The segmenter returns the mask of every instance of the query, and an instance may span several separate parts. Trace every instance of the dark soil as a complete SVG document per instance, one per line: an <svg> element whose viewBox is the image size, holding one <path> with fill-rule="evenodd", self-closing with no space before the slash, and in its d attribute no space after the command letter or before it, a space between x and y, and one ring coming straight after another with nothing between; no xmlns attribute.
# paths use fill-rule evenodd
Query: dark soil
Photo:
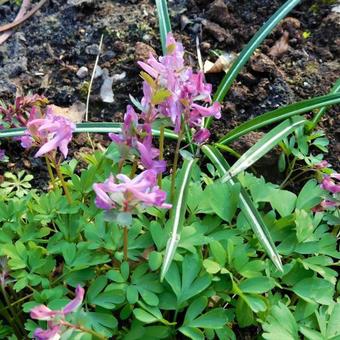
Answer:
<svg viewBox="0 0 340 340"><path fill-rule="evenodd" d="M129 100L130 93L137 97L141 95L141 80L138 76L139 70L135 60L146 58L151 48L161 54L156 11L152 0L50 0L35 15L20 26L12 37L0 47L0 99L11 101L17 95L32 93L44 94L53 104L67 108L78 100L85 103L89 82L98 50L100 35L104 34L103 50L99 62L100 68L107 68L111 76L126 73L124 79L113 83L114 100L112 104L103 103L99 95L102 79L96 78L92 90L90 109L90 121L116 121L121 119ZM238 77L223 104L223 118L213 124L214 138L220 137L239 124L260 114L292 102L327 93L340 74L339 61L340 37L340 14L331 9L335 6L330 0L305 0L279 25L263 44ZM217 60L212 51L234 52L238 53L260 27L284 1L272 0L169 0L172 25L176 38L182 41L186 48L188 62L197 67L195 37L200 37L200 48L204 59ZM330 141L330 151L327 158L335 168L339 168L340 137L339 114L337 108L332 107L319 126L325 130ZM1 165L2 169L29 168L34 172L43 165L27 162L30 157L19 148L6 143L8 149L16 152L7 152L11 162L7 165ZM19 9L13 0L0 7L0 25L12 21ZM273 46L285 35L288 45L282 53L273 53ZM207 75L207 79L216 87L223 76L219 74ZM88 74L81 80L77 75L78 69L84 66L88 68ZM74 151L81 147L81 143L74 142ZM239 146L239 152L245 151Z"/></svg>

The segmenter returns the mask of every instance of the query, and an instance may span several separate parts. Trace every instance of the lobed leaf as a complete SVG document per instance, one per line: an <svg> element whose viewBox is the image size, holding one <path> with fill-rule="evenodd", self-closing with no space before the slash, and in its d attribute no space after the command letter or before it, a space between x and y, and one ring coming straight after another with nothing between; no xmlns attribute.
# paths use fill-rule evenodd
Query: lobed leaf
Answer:
<svg viewBox="0 0 340 340"><path fill-rule="evenodd" d="M278 270L283 271L281 260L267 227L260 214L257 210L254 204L249 196L241 185L240 196L239 194L240 202L240 207L252 229L257 237L258 237L259 241ZM227 162L224 158L222 154L215 148L211 146L203 146L202 149L205 154L213 163L216 167L221 177L225 176L230 168L229 164ZM232 185L238 182L236 179L231 179L229 183Z"/></svg>

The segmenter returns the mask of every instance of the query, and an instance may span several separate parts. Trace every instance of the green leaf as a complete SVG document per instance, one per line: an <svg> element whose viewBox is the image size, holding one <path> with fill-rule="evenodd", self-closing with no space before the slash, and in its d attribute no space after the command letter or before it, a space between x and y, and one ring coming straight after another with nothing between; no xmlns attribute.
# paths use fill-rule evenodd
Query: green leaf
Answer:
<svg viewBox="0 0 340 340"><path fill-rule="evenodd" d="M320 121L323 115L325 114L329 107L327 106L323 106L322 108L318 110L318 111L313 118L311 122L312 123L308 125L308 131L315 129L315 128ZM338 93L340 90L340 77L335 83L330 92L331 93Z"/></svg>
<svg viewBox="0 0 340 340"><path fill-rule="evenodd" d="M327 94L327 95L305 100L285 106L269 112L263 114L255 118L244 123L239 125L228 133L217 142L220 144L228 144L240 137L252 131L256 130L260 128L283 120L290 117L311 111L316 108L323 107L327 105L331 105L336 104L340 102L340 94Z"/></svg>
<svg viewBox="0 0 340 340"><path fill-rule="evenodd" d="M301 243L308 239L313 233L314 229L313 221L311 215L304 210L302 210L296 209L295 214L296 233L298 241Z"/></svg>
<svg viewBox="0 0 340 340"><path fill-rule="evenodd" d="M222 184L216 182L207 186L204 192L205 194L205 198L209 203L214 212L221 218L226 221L230 223L234 216L237 208L239 195L240 191L240 185L237 183L231 186L227 184Z"/></svg>
<svg viewBox="0 0 340 340"><path fill-rule="evenodd" d="M240 297L239 297L236 303L236 316L238 324L241 328L251 326L254 322L254 315L252 311L246 302Z"/></svg>
<svg viewBox="0 0 340 340"><path fill-rule="evenodd" d="M222 180L224 183L237 175L242 171L248 168L277 145L281 140L287 136L297 128L301 126L305 123L305 119L300 117L292 117L279 125L270 131L253 146L249 150L243 154L237 162L229 169L228 174L223 177Z"/></svg>
<svg viewBox="0 0 340 340"><path fill-rule="evenodd" d="M276 26L301 0L289 0L281 6L270 18L253 37L243 49L236 60L234 62L231 68L230 68L220 84L214 97L214 101L222 101L230 88L233 82L243 67L248 61L253 53L268 35ZM209 127L211 123L211 117L205 122L205 127Z"/></svg>
<svg viewBox="0 0 340 340"><path fill-rule="evenodd" d="M162 262L162 256L159 252L153 251L149 254L149 265L151 270L156 270L161 266Z"/></svg>
<svg viewBox="0 0 340 340"><path fill-rule="evenodd" d="M186 203L187 193L191 177L191 173L195 160L191 159L192 160L185 160L182 168L179 175L179 180L177 183L178 189L176 190L175 199L171 212L171 220L172 230L170 239L168 241L166 248L162 267L161 272L161 281L163 281L164 277L167 272L169 268L176 251L178 244L185 214L186 210Z"/></svg>
<svg viewBox="0 0 340 340"><path fill-rule="evenodd" d="M205 338L204 333L198 329L196 328L192 328L184 326L183 326L179 328L179 331L185 335L187 337L193 340L204 340Z"/></svg>
<svg viewBox="0 0 340 340"><path fill-rule="evenodd" d="M300 281L293 286L292 290L299 296L304 300L310 303L317 303L325 305L329 305L332 304L333 300L332 298L335 290L334 285L328 281L315 277L307 278Z"/></svg>
<svg viewBox="0 0 340 340"><path fill-rule="evenodd" d="M216 240L214 240L210 242L210 249L213 256L220 266L224 266L226 262L226 258L227 256L226 252L220 242Z"/></svg>
<svg viewBox="0 0 340 340"><path fill-rule="evenodd" d="M298 331L298 326L295 320L293 315L288 308L282 302L278 302L278 306L273 306L273 307L265 322L263 326L265 333L262 335L264 339L273 340L277 340L281 339L288 340L299 340Z"/></svg>
<svg viewBox="0 0 340 340"><path fill-rule="evenodd" d="M221 266L216 262L208 259L206 259L203 261L203 265L207 272L211 274L215 274L221 270Z"/></svg>
<svg viewBox="0 0 340 340"><path fill-rule="evenodd" d="M339 328L340 322L340 303L335 303L334 307L330 316L327 327L327 338L330 339L334 337L339 337L340 333L340 326Z"/></svg>
<svg viewBox="0 0 340 340"><path fill-rule="evenodd" d="M171 30L171 26L170 21L167 5L167 0L156 0L157 11L159 20L159 25L163 55L165 55L167 51L166 43L166 39L167 35Z"/></svg>
<svg viewBox="0 0 340 340"><path fill-rule="evenodd" d="M256 277L244 280L239 284L239 288L240 288L242 292L247 293L261 294L266 292L270 290L275 287L275 283L274 279L268 277L260 276L261 277Z"/></svg>
<svg viewBox="0 0 340 340"><path fill-rule="evenodd" d="M206 297L203 296L193 301L195 302L191 303L187 310L185 315L184 324L188 324L193 320L199 315L201 314L206 307L208 303L208 301Z"/></svg>
<svg viewBox="0 0 340 340"><path fill-rule="evenodd" d="M163 102L169 97L171 96L171 92L169 90L165 89L159 89L154 95L151 100L151 101L153 105L157 105Z"/></svg>
<svg viewBox="0 0 340 340"><path fill-rule="evenodd" d="M270 258L278 269L278 270L283 271L281 260L267 227L260 214L257 210L248 194L241 185L241 189L239 197L239 201L240 207L252 229ZM226 175L230 167L226 161L223 156L216 148L209 146L204 145L202 149L205 154L213 163L216 167L221 177ZM232 179L228 182L232 185L238 181L236 179Z"/></svg>
<svg viewBox="0 0 340 340"><path fill-rule="evenodd" d="M188 326L209 329L217 329L221 328L225 325L228 320L228 318L226 314L226 311L222 308L215 308L193 320L192 320Z"/></svg>
<svg viewBox="0 0 340 340"><path fill-rule="evenodd" d="M148 324L151 323L158 322L159 320L158 318L151 314L147 312L140 308L135 308L133 311L133 312L135 316L138 320Z"/></svg>
<svg viewBox="0 0 340 340"><path fill-rule="evenodd" d="M133 304L137 302L138 300L138 290L135 285L131 285L127 287L127 289L126 293L127 299L130 304Z"/></svg>
<svg viewBox="0 0 340 340"><path fill-rule="evenodd" d="M303 209L307 211L319 204L322 200L322 196L324 192L320 187L316 180L312 179L313 180L310 180L304 185L299 194L296 203L296 208L299 209Z"/></svg>

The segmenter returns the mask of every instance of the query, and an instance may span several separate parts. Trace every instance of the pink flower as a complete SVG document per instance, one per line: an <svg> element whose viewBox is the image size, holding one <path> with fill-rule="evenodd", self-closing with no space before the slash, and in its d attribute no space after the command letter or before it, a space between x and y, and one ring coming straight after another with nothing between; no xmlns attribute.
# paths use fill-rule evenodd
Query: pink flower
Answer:
<svg viewBox="0 0 340 340"><path fill-rule="evenodd" d="M55 326L52 326L46 330L44 330L41 328L37 328L34 333L34 338L37 340L59 340L61 337L60 333L61 331L61 327L57 325L53 325Z"/></svg>
<svg viewBox="0 0 340 340"><path fill-rule="evenodd" d="M84 290L79 284L76 289L76 294L75 298L68 303L63 309L54 311L44 305L40 305L35 307L31 309L30 313L30 317L33 319L49 321L53 320L56 316L65 316L70 313L76 310L82 303L84 296L85 291Z"/></svg>
<svg viewBox="0 0 340 340"><path fill-rule="evenodd" d="M157 177L157 173L153 170L147 170L132 179L123 174L120 174L114 177L112 175L103 183L95 183L93 187L96 194L96 202L97 207L107 210L115 208L119 211L124 212L132 212L138 208L144 208L148 206L154 206L167 209L171 208L171 205L165 203L166 193L159 189L160 188L156 185Z"/></svg>
<svg viewBox="0 0 340 340"><path fill-rule="evenodd" d="M202 128L196 132L193 137L193 141L198 144L202 144L207 141L210 137L211 134L209 130L205 128Z"/></svg>
<svg viewBox="0 0 340 340"><path fill-rule="evenodd" d="M40 148L34 157L39 157L52 151L59 149L66 159L68 152L68 145L72 138L72 134L75 129L75 124L66 118L61 116L57 116L52 113L50 108L45 118L33 119L27 123L27 129L25 135L21 139L21 144L24 148L28 148L34 145L36 146L40 146Z"/></svg>
<svg viewBox="0 0 340 340"><path fill-rule="evenodd" d="M48 322L48 329L44 330L40 328L37 328L34 333L35 339L40 340L56 340L60 339L60 334L62 330L61 326L65 316L73 312L80 307L83 301L85 291L79 284L76 289L76 294L75 298L70 301L63 309L59 310L52 310L44 305L40 305L32 308L30 312L30 316L32 319L43 320Z"/></svg>
<svg viewBox="0 0 340 340"><path fill-rule="evenodd" d="M319 163L314 165L315 169L319 169L320 170L330 166L330 164L325 160L324 160L320 162Z"/></svg>
<svg viewBox="0 0 340 340"><path fill-rule="evenodd" d="M111 140L118 144L124 144L130 147L134 147L136 144L137 139L138 117L137 113L135 111L131 105L127 105L127 110L124 116L124 123L122 128L122 132L120 135L113 133L109 133L109 138L110 136Z"/></svg>
<svg viewBox="0 0 340 340"><path fill-rule="evenodd" d="M140 142L137 142L137 147L141 157L141 162L143 166L147 169L151 169L155 171L157 173L162 173L165 171L166 167L166 161L162 160L155 160L153 159L159 156L159 150L148 145L146 145Z"/></svg>
<svg viewBox="0 0 340 340"><path fill-rule="evenodd" d="M321 186L321 188L334 194L339 193L340 193L340 184L337 184L333 179L340 181L340 174L336 173L334 173L329 176L325 176L322 181Z"/></svg>
<svg viewBox="0 0 340 340"><path fill-rule="evenodd" d="M194 73L190 67L185 67L184 62L184 49L182 44L176 42L170 32L167 37L167 52L165 56L157 59L151 55L147 61L138 63L142 69L150 75L153 79L155 83L144 81L143 86L143 90L144 96L142 100L142 104L145 111L142 115L145 119L147 123L152 123L158 116L170 118L176 132L180 132L183 115L185 123L191 126L196 126L200 124L202 117L211 116L220 117L220 105L216 102L210 107L201 106L193 103L200 101L204 103L211 103L211 95L212 85L204 83L204 75L202 72ZM170 91L171 95L166 97L162 102L155 105L152 103L152 99L159 89L165 89Z"/></svg>

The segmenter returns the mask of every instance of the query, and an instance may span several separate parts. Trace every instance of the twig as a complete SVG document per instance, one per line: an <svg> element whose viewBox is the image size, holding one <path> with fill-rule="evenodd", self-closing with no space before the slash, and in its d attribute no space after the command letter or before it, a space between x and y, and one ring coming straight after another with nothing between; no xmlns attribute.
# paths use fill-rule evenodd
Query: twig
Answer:
<svg viewBox="0 0 340 340"><path fill-rule="evenodd" d="M4 25L0 27L0 32L3 32L13 28L19 25L25 21L38 11L47 1L48 0L41 0L36 6L21 18L20 19L8 24Z"/></svg>
<svg viewBox="0 0 340 340"><path fill-rule="evenodd" d="M92 73L90 82L88 90L86 105L85 114L85 120L87 123L88 119L89 103L90 99L90 95L92 87L95 74L96 70L98 64L101 51L102 47L103 39L103 35L102 33L100 40L97 57L96 58L93 71Z"/></svg>
<svg viewBox="0 0 340 340"><path fill-rule="evenodd" d="M23 0L22 4L18 13L15 19L16 20L18 20L23 17L28 10L29 7L31 3L30 4L30 0ZM12 30L10 30L0 35L0 45L4 43L13 33L14 31ZM0 3L1 5L1 1Z"/></svg>

